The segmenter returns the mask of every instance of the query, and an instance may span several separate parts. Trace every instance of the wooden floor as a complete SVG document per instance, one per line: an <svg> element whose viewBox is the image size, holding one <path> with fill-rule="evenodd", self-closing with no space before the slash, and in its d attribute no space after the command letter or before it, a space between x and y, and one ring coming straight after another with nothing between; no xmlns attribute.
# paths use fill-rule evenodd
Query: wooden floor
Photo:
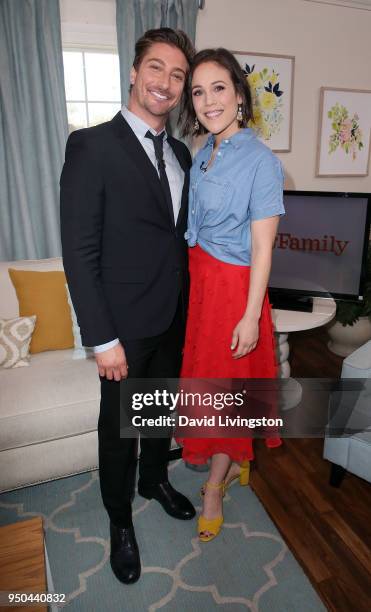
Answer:
<svg viewBox="0 0 371 612"><path fill-rule="evenodd" d="M16 610L20 612L47 612L47 604L28 604L9 607L1 604L7 602L6 592L17 593L45 593L47 589L44 549L44 536L42 518L38 516L28 520L21 521L1 527L0 532L1 547L0 552L0 592L3 596L0 605L0 610Z"/></svg>
<svg viewBox="0 0 371 612"><path fill-rule="evenodd" d="M371 612L371 484L348 473L339 490L328 485L329 463L322 458L323 439L287 439L279 449L267 449L260 440L256 445L256 469L252 470L251 485L320 596L327 609L336 611ZM307 332L300 332L290 335L292 376L297 377L335 378L340 374L342 359L327 350L325 330L320 329Z"/></svg>

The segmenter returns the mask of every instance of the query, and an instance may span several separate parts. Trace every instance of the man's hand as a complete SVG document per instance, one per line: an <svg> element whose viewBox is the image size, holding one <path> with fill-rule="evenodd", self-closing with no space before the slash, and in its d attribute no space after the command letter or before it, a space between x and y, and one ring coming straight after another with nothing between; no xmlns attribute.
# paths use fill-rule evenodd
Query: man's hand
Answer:
<svg viewBox="0 0 371 612"><path fill-rule="evenodd" d="M94 354L95 356L100 376L105 377L109 380L114 380L118 382L123 379L127 378L128 374L128 367L125 352L123 346L119 343L114 347L102 352Z"/></svg>

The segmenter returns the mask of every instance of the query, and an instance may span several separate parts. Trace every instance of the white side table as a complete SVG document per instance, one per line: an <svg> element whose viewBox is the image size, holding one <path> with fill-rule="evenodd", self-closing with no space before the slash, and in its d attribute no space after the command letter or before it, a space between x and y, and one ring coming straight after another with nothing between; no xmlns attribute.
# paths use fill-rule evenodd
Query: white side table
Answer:
<svg viewBox="0 0 371 612"><path fill-rule="evenodd" d="M290 366L288 361L289 353L288 333L295 331L301 331L315 328L323 325L332 320L335 315L336 309L336 302L331 298L325 298L315 297L313 300L313 308L312 312L292 311L288 310L272 309L272 319L275 330L277 345L277 355L279 366L279 376L282 378L290 378Z"/></svg>

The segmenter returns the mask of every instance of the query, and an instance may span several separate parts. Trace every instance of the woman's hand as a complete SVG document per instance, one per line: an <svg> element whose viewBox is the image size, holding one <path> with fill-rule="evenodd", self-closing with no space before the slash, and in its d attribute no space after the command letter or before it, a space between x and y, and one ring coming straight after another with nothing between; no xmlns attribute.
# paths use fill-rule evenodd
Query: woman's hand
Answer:
<svg viewBox="0 0 371 612"><path fill-rule="evenodd" d="M235 360L242 357L254 350L257 344L259 336L259 323L258 319L255 320L245 315L236 326L232 335L231 350L238 349L231 355Z"/></svg>

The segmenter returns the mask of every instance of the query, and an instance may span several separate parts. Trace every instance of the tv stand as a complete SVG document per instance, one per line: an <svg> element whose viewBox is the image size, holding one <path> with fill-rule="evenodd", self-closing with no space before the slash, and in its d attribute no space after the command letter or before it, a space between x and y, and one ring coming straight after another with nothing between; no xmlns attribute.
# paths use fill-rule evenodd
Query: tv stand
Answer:
<svg viewBox="0 0 371 612"><path fill-rule="evenodd" d="M331 298L325 298L313 297L313 308L311 312L296 311L276 308L272 309L272 319L276 334L277 346L277 356L279 368L279 377L286 378L290 377L289 353L288 334L292 332L312 329L324 325L333 319L336 311L336 302Z"/></svg>
<svg viewBox="0 0 371 612"><path fill-rule="evenodd" d="M283 310L306 312L313 312L313 298L309 296L299 296L287 294L281 294L277 292L272 292L269 296L273 308Z"/></svg>

